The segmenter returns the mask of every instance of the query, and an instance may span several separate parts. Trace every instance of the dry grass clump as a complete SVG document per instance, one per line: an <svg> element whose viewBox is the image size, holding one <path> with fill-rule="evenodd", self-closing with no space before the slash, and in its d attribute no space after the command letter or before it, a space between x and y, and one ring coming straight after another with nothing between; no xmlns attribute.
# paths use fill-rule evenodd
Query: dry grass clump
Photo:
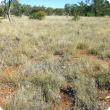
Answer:
<svg viewBox="0 0 110 110"><path fill-rule="evenodd" d="M45 110L49 110L50 109L50 105L45 102L42 95L41 88L36 89L33 87L34 88L30 87L32 88L25 88L19 89L15 95L16 96L14 96L10 99L7 101L6 102L4 106L4 109L9 110L25 110L36 109L36 108L40 110L47 109Z"/></svg>
<svg viewBox="0 0 110 110"><path fill-rule="evenodd" d="M88 51L88 57L90 54L98 57L104 60L110 60L110 50L109 52L110 44L109 46L110 40L110 35L109 37L110 32L109 25L110 25L109 18L93 17L81 17L81 20L76 22L71 20L71 17L59 16L61 17L55 16L49 16L44 20L40 21L36 20L31 20L26 17L20 18L12 17L13 21L11 24L6 20L2 20L0 28L0 68L2 69L14 66L19 67L19 71L10 72L13 73L9 76L5 76L5 72L0 71L0 75L3 79L0 83L9 83L13 85L15 84L17 88L15 95L4 104L4 109L9 110L24 110L37 109L35 108L46 110L50 109L53 101L55 101L59 96L60 89L66 89L66 83L70 81L70 87L65 91L72 90L68 92L72 97L74 102L72 108L77 110L82 109L93 110L99 109L104 110L103 105L98 105L99 101L98 99L97 90L99 87L104 89L107 82L109 88L109 74L104 75L104 69L96 62L94 63L86 57L81 58L81 55L78 56L76 49ZM108 79L106 82L104 78Z"/></svg>
<svg viewBox="0 0 110 110"><path fill-rule="evenodd" d="M101 73L95 76L96 82L98 86L99 89L105 89L109 90L110 88L110 79L109 81L110 77L110 73L108 72L102 71Z"/></svg>

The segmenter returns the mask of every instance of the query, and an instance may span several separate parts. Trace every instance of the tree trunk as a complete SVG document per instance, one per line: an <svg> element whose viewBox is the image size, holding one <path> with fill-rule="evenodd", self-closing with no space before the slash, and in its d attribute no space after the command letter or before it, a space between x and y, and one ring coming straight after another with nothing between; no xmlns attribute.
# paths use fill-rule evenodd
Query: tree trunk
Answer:
<svg viewBox="0 0 110 110"><path fill-rule="evenodd" d="M24 14L25 13L22 13L22 19Z"/></svg>
<svg viewBox="0 0 110 110"><path fill-rule="evenodd" d="M10 14L8 14L8 18L11 23L12 21L10 17Z"/></svg>
<svg viewBox="0 0 110 110"><path fill-rule="evenodd" d="M9 5L8 16L9 21L12 22L12 21L10 17L10 6L11 0L9 0Z"/></svg>
<svg viewBox="0 0 110 110"><path fill-rule="evenodd" d="M7 18L8 20L7 14L4 14L4 18L6 19Z"/></svg>
<svg viewBox="0 0 110 110"><path fill-rule="evenodd" d="M97 15L97 11L96 7L94 7L95 15L96 17Z"/></svg>

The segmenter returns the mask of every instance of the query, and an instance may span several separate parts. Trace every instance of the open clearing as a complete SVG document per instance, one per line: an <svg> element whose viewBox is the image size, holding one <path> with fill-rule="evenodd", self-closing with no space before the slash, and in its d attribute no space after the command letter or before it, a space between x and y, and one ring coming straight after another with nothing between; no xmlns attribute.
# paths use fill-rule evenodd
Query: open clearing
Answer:
<svg viewBox="0 0 110 110"><path fill-rule="evenodd" d="M67 109L76 110L81 110L79 109L88 110L106 110L109 106L110 102L109 98L105 98L110 95L110 47L110 17L83 17L78 21L71 21L72 17L60 16L47 16L43 21L35 20L31 20L27 17L19 18L12 16L13 23L11 23L7 20L3 19L0 24L0 106L5 110L28 110L32 109L45 110L69 110Z"/></svg>

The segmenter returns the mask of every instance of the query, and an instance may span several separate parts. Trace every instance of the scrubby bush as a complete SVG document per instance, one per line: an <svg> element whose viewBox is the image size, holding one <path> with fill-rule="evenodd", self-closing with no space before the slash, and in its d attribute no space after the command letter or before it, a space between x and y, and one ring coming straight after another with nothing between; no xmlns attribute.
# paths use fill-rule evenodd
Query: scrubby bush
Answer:
<svg viewBox="0 0 110 110"><path fill-rule="evenodd" d="M77 44L77 48L80 49L88 49L88 44L89 46L88 42L82 41L83 42L80 42Z"/></svg>
<svg viewBox="0 0 110 110"><path fill-rule="evenodd" d="M41 87L42 93L43 91L43 95L44 97L46 102L51 101L58 97L59 93L60 86L61 87L66 85L65 80L65 79L62 75L58 74L48 73L40 73L39 75L38 73L33 81L34 84Z"/></svg>
<svg viewBox="0 0 110 110"><path fill-rule="evenodd" d="M8 100L6 102L4 105L4 109L7 110L37 110L35 109L42 110L49 110L50 106L49 104L45 102L43 97L42 95L41 88L34 89L34 87L32 88L26 88L22 87L22 89L19 89L16 93L15 95L17 96L14 96Z"/></svg>
<svg viewBox="0 0 110 110"><path fill-rule="evenodd" d="M96 82L98 86L98 88L103 89L110 89L110 73L108 73L102 72L102 73L95 76Z"/></svg>
<svg viewBox="0 0 110 110"><path fill-rule="evenodd" d="M88 11L87 15L88 17L95 16L94 13L89 13Z"/></svg>
<svg viewBox="0 0 110 110"><path fill-rule="evenodd" d="M1 46L0 44L0 53L2 53L4 49L4 47L1 43L0 41Z"/></svg>
<svg viewBox="0 0 110 110"><path fill-rule="evenodd" d="M110 51L108 50L107 50L103 52L102 53L100 57L103 59L108 59L109 61L110 57Z"/></svg>
<svg viewBox="0 0 110 110"><path fill-rule="evenodd" d="M25 64L25 61L27 61L27 57L22 55L20 56L18 56L14 54L8 54L5 60L4 59L4 64L8 66L17 66Z"/></svg>
<svg viewBox="0 0 110 110"><path fill-rule="evenodd" d="M74 16L75 17L71 19L75 21L76 21L80 20L80 16L75 13Z"/></svg>
<svg viewBox="0 0 110 110"><path fill-rule="evenodd" d="M89 53L93 55L98 55L99 53L99 52L98 48L92 47L94 48L89 49Z"/></svg>
<svg viewBox="0 0 110 110"><path fill-rule="evenodd" d="M41 20L45 18L46 14L45 12L41 11L37 12L36 14L36 12L31 14L30 17L30 19L37 19Z"/></svg>

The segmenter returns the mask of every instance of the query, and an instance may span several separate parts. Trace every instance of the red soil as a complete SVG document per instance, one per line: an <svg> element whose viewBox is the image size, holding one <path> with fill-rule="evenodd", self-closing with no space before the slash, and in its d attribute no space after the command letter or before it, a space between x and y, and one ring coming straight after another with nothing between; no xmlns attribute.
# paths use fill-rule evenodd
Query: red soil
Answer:
<svg viewBox="0 0 110 110"><path fill-rule="evenodd" d="M57 110L60 109L67 110L72 103L71 104L70 98L71 98L69 94L60 93L60 97L61 97L58 101L57 103L59 103L53 108Z"/></svg>
<svg viewBox="0 0 110 110"><path fill-rule="evenodd" d="M65 94L62 90L61 92L60 90L59 97L56 102L52 104L52 110L68 110L72 104L72 102L70 94L66 93ZM70 84L68 81L67 84L67 90L70 86ZM63 91L63 88L62 89Z"/></svg>
<svg viewBox="0 0 110 110"><path fill-rule="evenodd" d="M15 92L15 88L10 86L11 85L7 85L3 84L1 85L0 86L0 106L3 107L3 104L5 100L10 98L14 93Z"/></svg>
<svg viewBox="0 0 110 110"><path fill-rule="evenodd" d="M12 66L10 67L5 69L4 71L5 75L9 75L7 76L13 75L14 72L19 70L21 68L18 66Z"/></svg>
<svg viewBox="0 0 110 110"><path fill-rule="evenodd" d="M4 101L11 97L14 93L16 89L16 88L12 86L9 84L2 84L1 82L0 87L0 107L4 107L3 106ZM8 68L7 68L3 71L3 75L6 77L8 77L14 74L13 73L13 72L18 71L20 67L13 66Z"/></svg>
<svg viewBox="0 0 110 110"><path fill-rule="evenodd" d="M110 90L102 90L104 91L100 91L99 98L99 102L104 104L105 106L109 106L110 104L110 98L105 98L108 96L110 96Z"/></svg>
<svg viewBox="0 0 110 110"><path fill-rule="evenodd" d="M68 94L66 94L62 92L60 92L59 95L60 98L57 100L57 102L52 105L52 110L66 110L70 108L70 105L72 105L71 98L72 97Z"/></svg>

